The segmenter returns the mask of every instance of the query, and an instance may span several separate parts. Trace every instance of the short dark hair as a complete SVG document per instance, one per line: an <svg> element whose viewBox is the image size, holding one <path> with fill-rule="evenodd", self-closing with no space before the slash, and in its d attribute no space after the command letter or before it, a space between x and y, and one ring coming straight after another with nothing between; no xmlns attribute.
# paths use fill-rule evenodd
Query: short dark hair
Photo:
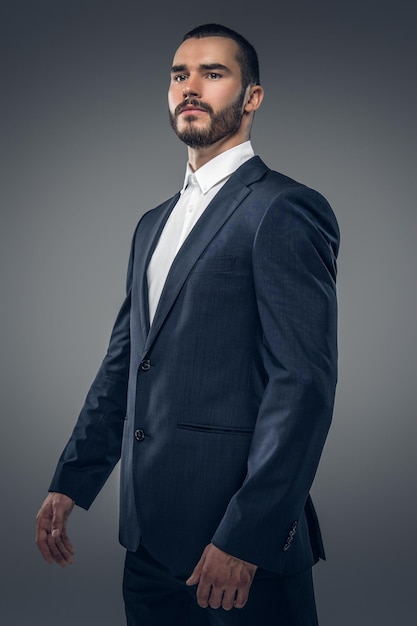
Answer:
<svg viewBox="0 0 417 626"><path fill-rule="evenodd" d="M244 89L249 85L259 85L260 81L259 62L257 52L247 39L235 31L227 27L217 24L211 23L196 27L184 35L183 41L193 38L218 37L230 38L238 44L239 50L237 56L237 60L240 66L242 75L242 85Z"/></svg>

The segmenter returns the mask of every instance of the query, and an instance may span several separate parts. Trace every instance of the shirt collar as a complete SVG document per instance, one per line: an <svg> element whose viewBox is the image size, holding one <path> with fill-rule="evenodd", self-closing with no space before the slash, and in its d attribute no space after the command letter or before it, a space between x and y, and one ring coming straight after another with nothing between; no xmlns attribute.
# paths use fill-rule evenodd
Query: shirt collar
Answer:
<svg viewBox="0 0 417 626"><path fill-rule="evenodd" d="M213 187L221 181L230 176L245 162L254 156L254 152L250 141L246 141L222 153L211 160L195 172L191 168L189 163L187 163L185 176L181 194L184 192L189 182L190 177L193 176L197 182L202 193L205 194Z"/></svg>

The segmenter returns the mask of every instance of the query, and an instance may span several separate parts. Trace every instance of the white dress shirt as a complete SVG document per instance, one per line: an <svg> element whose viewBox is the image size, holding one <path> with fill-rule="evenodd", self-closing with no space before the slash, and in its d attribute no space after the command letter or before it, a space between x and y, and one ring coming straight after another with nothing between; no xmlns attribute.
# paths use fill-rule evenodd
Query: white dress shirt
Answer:
<svg viewBox="0 0 417 626"><path fill-rule="evenodd" d="M163 230L147 270L148 293L150 322L152 323L163 288L172 263L176 255L198 220L218 192L237 168L255 155L251 143L247 141L219 155L194 172L193 172L188 162L180 197L169 217Z"/></svg>

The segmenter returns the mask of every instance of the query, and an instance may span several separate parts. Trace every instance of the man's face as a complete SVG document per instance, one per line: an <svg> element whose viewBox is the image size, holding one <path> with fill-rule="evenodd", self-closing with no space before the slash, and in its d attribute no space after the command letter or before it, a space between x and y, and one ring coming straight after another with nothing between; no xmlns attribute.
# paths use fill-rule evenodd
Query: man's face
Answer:
<svg viewBox="0 0 417 626"><path fill-rule="evenodd" d="M240 67L237 58L238 46L233 40L222 37L208 37L200 39L188 39L179 47L174 57L168 96L170 121L172 127L179 138L191 148L204 148L236 133L241 125L246 89L242 88Z"/></svg>

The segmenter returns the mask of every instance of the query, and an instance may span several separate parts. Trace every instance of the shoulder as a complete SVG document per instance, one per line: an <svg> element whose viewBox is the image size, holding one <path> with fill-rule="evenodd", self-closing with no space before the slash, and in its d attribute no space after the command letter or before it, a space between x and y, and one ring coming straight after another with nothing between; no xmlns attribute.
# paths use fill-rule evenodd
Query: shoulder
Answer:
<svg viewBox="0 0 417 626"><path fill-rule="evenodd" d="M162 215L171 207L175 204L180 196L179 192L174 195L157 206L144 212L139 222L140 225L143 222L151 222L158 219Z"/></svg>
<svg viewBox="0 0 417 626"><path fill-rule="evenodd" d="M134 236L135 236L140 232L145 232L152 229L166 217L168 216L171 210L179 198L179 192L170 198L154 208L144 212L136 226Z"/></svg>
<svg viewBox="0 0 417 626"><path fill-rule="evenodd" d="M286 175L271 169L258 157L254 157L247 162L237 170L236 175L240 180L250 191L250 202L260 208L264 215L259 226L261 230L270 228L274 231L293 225L297 230L303 226L308 230L308 226L313 227L326 234L337 246L339 239L339 229L337 219L334 212L326 198L318 191Z"/></svg>
<svg viewBox="0 0 417 626"><path fill-rule="evenodd" d="M272 200L279 197L299 197L309 198L311 202L320 204L328 210L332 211L330 205L321 193L287 175L274 170L270 168L264 163L260 157L256 156L243 164L235 173L236 177L253 192Z"/></svg>
<svg viewBox="0 0 417 626"><path fill-rule="evenodd" d="M257 236L257 243L265 244L265 240L275 240L275 244L284 241L286 246L291 242L301 242L305 240L320 240L332 249L334 255L337 256L340 239L340 234L338 222L334 212L327 199L318 191L285 175L266 167L263 176L251 185L251 190L260 199L264 206L263 218L259 224Z"/></svg>

